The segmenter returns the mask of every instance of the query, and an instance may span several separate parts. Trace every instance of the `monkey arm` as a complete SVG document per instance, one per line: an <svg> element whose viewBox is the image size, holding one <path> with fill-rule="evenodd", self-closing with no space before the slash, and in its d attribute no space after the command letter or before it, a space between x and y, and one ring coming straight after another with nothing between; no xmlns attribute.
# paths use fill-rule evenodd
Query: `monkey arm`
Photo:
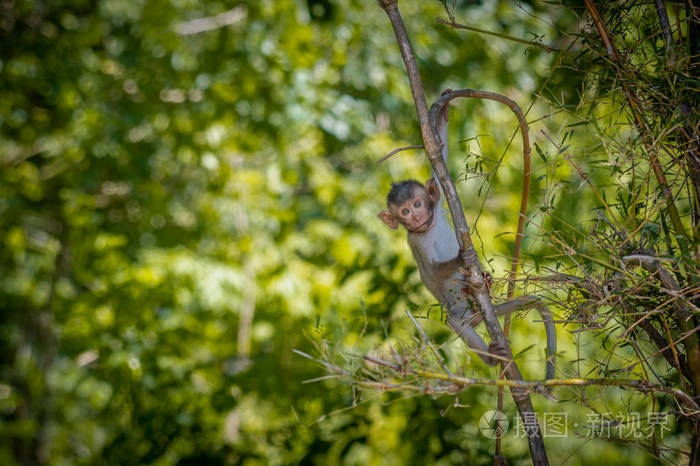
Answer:
<svg viewBox="0 0 700 466"><path fill-rule="evenodd" d="M454 258L446 261L438 262L432 262L431 267L433 271L433 275L441 282L445 281L452 277L456 273L457 273L462 265L462 260L459 254Z"/></svg>
<svg viewBox="0 0 700 466"><path fill-rule="evenodd" d="M451 277L463 267L468 267L478 261L478 256L475 250L471 249L467 251L460 249L456 257L446 261L432 263L432 267L435 274L442 279L447 279Z"/></svg>

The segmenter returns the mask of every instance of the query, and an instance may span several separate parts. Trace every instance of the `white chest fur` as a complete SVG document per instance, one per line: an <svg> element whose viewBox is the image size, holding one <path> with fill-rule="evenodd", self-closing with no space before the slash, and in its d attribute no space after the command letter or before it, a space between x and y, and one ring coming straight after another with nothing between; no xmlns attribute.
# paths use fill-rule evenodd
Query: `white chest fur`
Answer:
<svg viewBox="0 0 700 466"><path fill-rule="evenodd" d="M457 271L448 281L435 281L433 268L436 263L450 260L456 257L459 251L459 246L454 232L446 217L446 213L441 207L435 211L436 223L430 230L424 233L408 233L408 242L418 267L421 278L424 283L441 304L450 307L464 300L461 291L463 287L463 275Z"/></svg>
<svg viewBox="0 0 700 466"><path fill-rule="evenodd" d="M436 223L431 229L424 233L408 233L408 242L420 268L422 262L443 262L452 259L458 254L459 246L454 231L448 222L444 210L440 208L435 211L436 219Z"/></svg>
<svg viewBox="0 0 700 466"><path fill-rule="evenodd" d="M446 212L441 208L436 210L437 221L435 226L425 234L424 240L429 244L425 245L426 250L431 252L429 259L435 262L442 262L454 258L457 254L459 250L459 246L455 234L446 217Z"/></svg>

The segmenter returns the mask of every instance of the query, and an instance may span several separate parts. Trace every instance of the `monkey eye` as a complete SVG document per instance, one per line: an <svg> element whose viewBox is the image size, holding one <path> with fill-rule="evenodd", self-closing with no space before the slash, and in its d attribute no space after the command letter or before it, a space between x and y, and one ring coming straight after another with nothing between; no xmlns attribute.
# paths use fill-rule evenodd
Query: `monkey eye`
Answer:
<svg viewBox="0 0 700 466"><path fill-rule="evenodd" d="M421 205L421 201L417 201L414 203L414 207L419 208Z"/></svg>
<svg viewBox="0 0 700 466"><path fill-rule="evenodd" d="M404 209L401 211L402 215L407 215L409 214L409 210L408 209Z"/></svg>

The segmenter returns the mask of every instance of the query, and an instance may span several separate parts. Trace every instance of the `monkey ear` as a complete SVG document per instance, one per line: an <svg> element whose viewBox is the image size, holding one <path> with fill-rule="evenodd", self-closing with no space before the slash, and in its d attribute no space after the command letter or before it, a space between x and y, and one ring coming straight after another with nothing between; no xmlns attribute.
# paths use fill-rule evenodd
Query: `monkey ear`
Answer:
<svg viewBox="0 0 700 466"><path fill-rule="evenodd" d="M425 188L426 186L426 191L430 200L434 203L439 202L441 195L437 183L434 177L431 177L426 183Z"/></svg>
<svg viewBox="0 0 700 466"><path fill-rule="evenodd" d="M378 214L378 218L379 218L390 228L396 230L399 226L399 222L389 210L383 210Z"/></svg>

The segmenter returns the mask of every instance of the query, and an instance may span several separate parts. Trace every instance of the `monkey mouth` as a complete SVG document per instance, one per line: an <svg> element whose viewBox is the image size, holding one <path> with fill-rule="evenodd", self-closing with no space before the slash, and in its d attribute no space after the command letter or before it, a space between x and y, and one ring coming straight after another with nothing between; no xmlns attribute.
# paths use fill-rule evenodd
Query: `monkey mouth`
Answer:
<svg viewBox="0 0 700 466"><path fill-rule="evenodd" d="M426 221L421 224L416 228L415 227L415 231L424 232L428 230L432 227L432 223L434 218L434 216L430 216Z"/></svg>

